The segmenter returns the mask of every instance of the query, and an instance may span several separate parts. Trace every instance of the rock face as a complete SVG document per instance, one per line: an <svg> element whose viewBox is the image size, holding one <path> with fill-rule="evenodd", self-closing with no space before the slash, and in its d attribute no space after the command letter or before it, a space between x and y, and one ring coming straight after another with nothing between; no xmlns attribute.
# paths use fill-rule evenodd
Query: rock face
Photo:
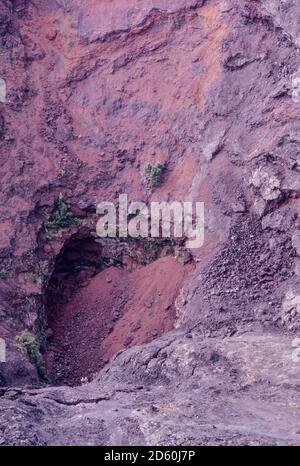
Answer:
<svg viewBox="0 0 300 466"><path fill-rule="evenodd" d="M300 219L299 29L300 7L297 0L108 1L5 0L0 3L0 158L1 162L0 249L0 337L6 341L6 362L0 362L0 445L181 445L300 444L299 386L300 276L299 241ZM205 205L205 241L202 248L186 251L183 243L97 240L95 233L97 201L115 201L119 193L127 193L130 201L203 201ZM164 166L164 175L157 189L149 190L146 167L150 164Z"/></svg>
<svg viewBox="0 0 300 466"><path fill-rule="evenodd" d="M192 332L186 335L180 332L175 332L147 345L133 348L114 358L92 383L75 388L64 387L37 389L1 389L1 443L11 445L203 445L209 444L226 445L278 445L299 444L299 366L292 359L292 337L282 335L250 333L239 336L209 339Z"/></svg>

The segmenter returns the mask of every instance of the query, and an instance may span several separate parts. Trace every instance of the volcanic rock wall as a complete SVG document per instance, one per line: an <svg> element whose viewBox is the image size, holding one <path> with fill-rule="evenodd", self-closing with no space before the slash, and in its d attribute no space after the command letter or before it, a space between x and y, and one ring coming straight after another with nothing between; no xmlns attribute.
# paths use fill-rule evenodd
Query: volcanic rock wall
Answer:
<svg viewBox="0 0 300 466"><path fill-rule="evenodd" d="M0 2L1 78L6 84L6 96L0 102L1 209L0 246L1 269L0 288L0 335L7 341L7 362L0 367L1 444L299 444L299 365L296 340L300 325L299 193L300 189L299 64L299 6L297 0L122 1L2 1ZM112 201L125 191L131 200L150 201L192 200L205 202L205 244L189 253L159 244L152 255L141 245L95 246L95 208L98 200ZM163 184L150 193L145 177L145 166L160 163L166 168ZM73 241L87 241L94 244L82 257L72 256L65 271L60 259ZM51 372L55 383L77 383L80 378L94 381L75 388L19 388L46 379ZM49 302L55 281L63 284L62 296L68 296L59 309ZM61 198L73 221L52 227ZM108 309L112 321L95 329L92 345L86 345L86 339ZM35 366L28 361L29 336L35 336ZM73 356L79 356L73 380L68 379ZM113 289L114 284L122 294L130 304L126 309ZM98 271L94 261L99 252L102 261ZM69 275L79 289L77 294L70 285ZM46 370L37 357L45 355ZM111 360L97 376L92 373ZM83 340L75 331L83 326Z"/></svg>

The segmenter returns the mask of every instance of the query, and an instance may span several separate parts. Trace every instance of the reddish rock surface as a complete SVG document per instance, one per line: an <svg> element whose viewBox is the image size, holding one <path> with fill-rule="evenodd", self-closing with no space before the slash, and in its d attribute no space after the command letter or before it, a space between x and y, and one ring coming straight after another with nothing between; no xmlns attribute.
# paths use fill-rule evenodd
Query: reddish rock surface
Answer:
<svg viewBox="0 0 300 466"><path fill-rule="evenodd" d="M299 125L300 97L299 24L300 8L297 0L151 0L56 0L0 0L0 78L6 83L6 98L0 97L0 337L6 339L7 359L0 367L0 444L184 445L207 444L299 444L299 371L297 339L300 327L299 195L300 191ZM205 241L203 247L186 252L183 243L96 240L96 206L99 201L116 201L120 193L127 193L130 201L205 201ZM162 163L165 168L163 183L152 191L148 190L145 170L148 164ZM61 199L74 219L53 229L53 223ZM19 343L24 331L35 339L34 356ZM44 387L47 375L55 385L92 381L77 387Z"/></svg>
<svg viewBox="0 0 300 466"><path fill-rule="evenodd" d="M234 172L220 152L220 160L215 164L203 143L203 138L211 145L210 135L205 136L205 100L213 83L223 73L220 58L222 42L228 27L216 5L193 1L159 2L129 5L125 2L97 2L73 3L38 2L35 7L29 2L5 10L11 19L11 32L4 36L4 53L7 63L4 75L7 86L7 101L2 110L5 120L5 136L2 140L3 219L1 240L3 267L9 271L7 283L14 282L18 286L24 318L17 322L15 332L10 326L11 342L24 328L37 329L36 310L44 305L47 288L56 259L71 238L94 235L96 220L94 213L98 201L115 199L118 193L127 193L130 200L149 202L153 200L202 200L215 207L217 220L229 224L212 200L211 182L218 183L218 179L227 169L231 180ZM44 235L44 225L53 213L60 192L79 220L79 225L60 230L50 238ZM145 166L160 162L166 166L164 184L151 194L145 184ZM213 224L204 247L195 253L204 262L227 231ZM221 121L216 130L218 137L223 137L227 129ZM158 334L172 327L167 323L157 322ZM149 323L150 327L144 338L148 341L154 324ZM147 290L149 285L138 278L141 288ZM174 272L168 272L176 277L178 266L174 260ZM153 267L160 274L161 261ZM96 367L90 367L88 373L95 373ZM167 290L164 299L170 298ZM134 342L143 343L139 337ZM119 344L112 345L119 351ZM175 291L170 291L175 300Z"/></svg>
<svg viewBox="0 0 300 466"><path fill-rule="evenodd" d="M184 278L190 268L169 257L165 257L149 265L131 272L114 267L110 267L95 276L88 285L78 290L66 305L62 305L56 302L51 305L48 314L48 324L51 331L47 351L45 357L47 371L52 382L56 384L61 384L66 381L70 384L79 384L83 378L90 379L108 362L113 355L131 346L149 342L173 328L176 317L175 301L178 294L183 285Z"/></svg>

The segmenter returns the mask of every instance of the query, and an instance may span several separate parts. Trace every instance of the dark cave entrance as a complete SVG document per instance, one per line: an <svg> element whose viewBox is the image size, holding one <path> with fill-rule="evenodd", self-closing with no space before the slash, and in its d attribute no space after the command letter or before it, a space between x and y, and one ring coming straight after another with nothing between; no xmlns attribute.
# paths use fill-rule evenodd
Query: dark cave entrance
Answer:
<svg viewBox="0 0 300 466"><path fill-rule="evenodd" d="M154 241L134 239L123 242L117 239L99 239L89 236L74 237L69 239L56 259L53 272L48 284L45 295L46 327L45 335L46 339L46 349L43 356L47 374L52 384L57 385L77 385L91 379L110 360L103 344L114 329L115 325L123 318L129 298L130 290L134 289L133 272L155 261L162 255L166 257L174 254L174 244L168 240ZM114 342L117 351L131 345L130 335L121 342ZM137 322L124 322L128 327L128 333L139 328ZM161 332L152 331L153 337Z"/></svg>
<svg viewBox="0 0 300 466"><path fill-rule="evenodd" d="M83 237L70 239L66 244L56 260L54 270L49 283L47 293L47 299L46 306L49 307L55 302L62 304L67 303L72 295L78 287L84 286L89 282L92 277L111 265L122 266L121 259L116 258L112 259L103 255L103 245L100 241L90 237Z"/></svg>
<svg viewBox="0 0 300 466"><path fill-rule="evenodd" d="M44 360L49 380L55 385L67 384L74 385L92 376L91 370L87 371L86 367L91 366L95 371L103 367L104 363L99 352L95 347L99 341L99 345L111 329L116 315L112 313L106 299L101 302L101 290L99 290L99 297L98 304L101 316L95 315L98 324L94 321L88 305L95 307L94 302L95 289L92 296L89 296L89 286L93 278L108 270L114 270L115 273L129 267L124 249L120 244L113 240L102 241L90 236L69 238L56 260L54 269L47 288L45 305L47 326L45 334L46 338L46 350L44 354ZM107 280L105 274L102 285L105 295ZM93 354L96 355L89 365L89 360ZM73 301L75 295L81 296L78 300ZM98 325L97 332L94 331ZM75 308L71 308L73 303Z"/></svg>

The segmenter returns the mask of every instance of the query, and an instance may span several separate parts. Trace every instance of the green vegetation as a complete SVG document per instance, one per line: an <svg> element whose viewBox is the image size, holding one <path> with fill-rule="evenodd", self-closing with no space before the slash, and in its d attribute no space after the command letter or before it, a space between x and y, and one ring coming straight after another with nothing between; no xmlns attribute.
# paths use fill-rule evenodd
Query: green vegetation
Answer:
<svg viewBox="0 0 300 466"><path fill-rule="evenodd" d="M0 279L6 279L8 276L8 272L4 269L2 269L4 268L0 269Z"/></svg>
<svg viewBox="0 0 300 466"><path fill-rule="evenodd" d="M76 223L77 219L72 214L69 207L65 201L62 193L60 193L57 203L56 208L52 215L45 225L45 232L47 237L51 238L52 234L56 233L59 229L68 227Z"/></svg>
<svg viewBox="0 0 300 466"><path fill-rule="evenodd" d="M40 343L38 337L34 335L27 330L25 330L16 337L16 341L18 345L21 349L26 351L29 359L32 364L36 367L38 375L41 381L45 382L49 382L49 381L46 375L43 359L40 350Z"/></svg>
<svg viewBox="0 0 300 466"><path fill-rule="evenodd" d="M67 175L67 171L65 169L61 169L63 170L60 170L59 175L60 178L62 178L66 176Z"/></svg>
<svg viewBox="0 0 300 466"><path fill-rule="evenodd" d="M153 165L149 163L146 167L145 171L147 184L147 187L152 191L156 188L162 184L164 176L165 171L165 167L162 163L158 163Z"/></svg>
<svg viewBox="0 0 300 466"><path fill-rule="evenodd" d="M184 19L181 15L178 15L174 16L173 20L175 29L180 29L180 28L182 25L184 21Z"/></svg>

